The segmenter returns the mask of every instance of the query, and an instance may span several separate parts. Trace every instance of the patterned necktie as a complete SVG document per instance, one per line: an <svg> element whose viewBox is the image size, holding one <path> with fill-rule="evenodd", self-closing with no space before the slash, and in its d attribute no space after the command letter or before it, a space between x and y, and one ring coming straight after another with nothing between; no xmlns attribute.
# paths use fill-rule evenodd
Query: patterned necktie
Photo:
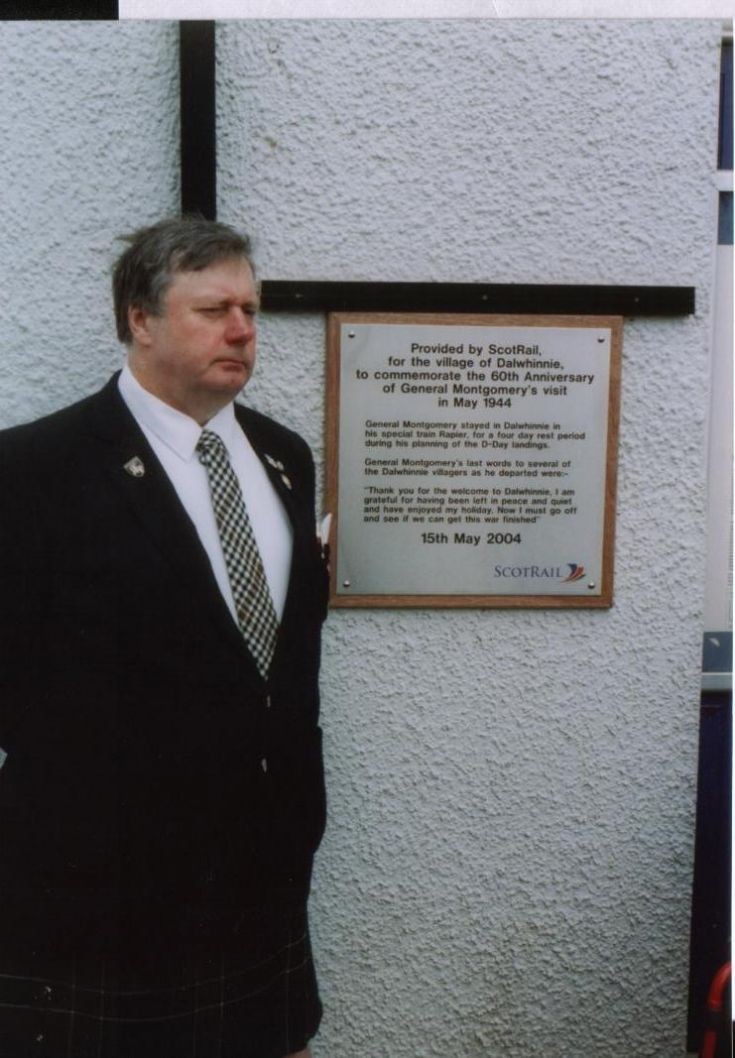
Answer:
<svg viewBox="0 0 735 1058"><path fill-rule="evenodd" d="M229 460L224 444L216 434L204 429L196 448L199 460L206 468L217 526L241 630L255 659L261 675L265 678L274 652L278 626L278 622L257 545L238 482Z"/></svg>

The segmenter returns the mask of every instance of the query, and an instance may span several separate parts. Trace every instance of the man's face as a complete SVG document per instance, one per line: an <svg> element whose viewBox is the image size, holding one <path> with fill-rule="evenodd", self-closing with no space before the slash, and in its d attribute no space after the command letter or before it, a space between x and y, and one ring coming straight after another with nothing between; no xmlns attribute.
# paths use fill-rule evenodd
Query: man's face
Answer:
<svg viewBox="0 0 735 1058"><path fill-rule="evenodd" d="M258 307L258 296L251 268L243 258L233 258L218 262L203 270L176 273L164 297L161 313L156 316L138 308L130 309L129 318L133 340L129 357L130 367L139 382L162 400L203 424L239 393L251 376L255 360L255 314Z"/></svg>

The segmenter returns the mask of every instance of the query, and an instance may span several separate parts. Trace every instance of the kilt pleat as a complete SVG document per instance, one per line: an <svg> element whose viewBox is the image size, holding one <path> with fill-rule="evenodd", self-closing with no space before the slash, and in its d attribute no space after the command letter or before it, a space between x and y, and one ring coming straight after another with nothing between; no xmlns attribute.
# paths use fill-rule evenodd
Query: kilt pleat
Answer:
<svg viewBox="0 0 735 1058"><path fill-rule="evenodd" d="M21 967L7 968L0 959L0 1057L5 1058L279 1058L303 1048L318 1029L321 1012L305 912L279 914L239 922L238 929L227 936L227 943L204 943L202 937L188 949L176 950L177 965L167 965L160 952L146 964L145 953L140 952L140 962L100 955L30 956Z"/></svg>

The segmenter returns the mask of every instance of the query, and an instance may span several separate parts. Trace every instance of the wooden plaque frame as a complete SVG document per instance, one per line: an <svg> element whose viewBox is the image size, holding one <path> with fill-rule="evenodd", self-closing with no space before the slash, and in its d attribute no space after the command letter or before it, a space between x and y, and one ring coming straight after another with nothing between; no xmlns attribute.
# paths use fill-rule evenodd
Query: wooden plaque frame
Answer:
<svg viewBox="0 0 735 1058"><path fill-rule="evenodd" d="M328 315L327 340L326 464L325 509L333 514L330 542L332 557L330 605L339 608L607 608L613 603L613 572L618 438L620 414L620 388L623 318L618 316L559 315L507 315L395 313L347 313L335 312ZM342 594L337 591L337 563L339 527L339 483L340 461L339 443L341 394L340 389L341 365L340 333L343 324L367 324L394 324L474 326L562 327L601 328L610 330L610 353L603 524L602 529L602 562L599 594L592 595L544 594L400 594Z"/></svg>

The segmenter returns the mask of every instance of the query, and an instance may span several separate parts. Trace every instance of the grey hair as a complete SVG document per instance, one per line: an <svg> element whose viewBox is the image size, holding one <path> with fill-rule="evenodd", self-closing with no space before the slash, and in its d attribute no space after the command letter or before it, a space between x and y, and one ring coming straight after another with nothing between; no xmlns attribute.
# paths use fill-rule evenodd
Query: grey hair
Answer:
<svg viewBox="0 0 735 1058"><path fill-rule="evenodd" d="M201 270L221 261L234 258L243 258L256 274L251 257L251 240L227 225L195 215L169 218L121 237L128 245L113 266L112 287L117 334L120 341L130 345L132 338L127 314L131 307L140 308L154 315L160 315L165 295L176 273Z"/></svg>

